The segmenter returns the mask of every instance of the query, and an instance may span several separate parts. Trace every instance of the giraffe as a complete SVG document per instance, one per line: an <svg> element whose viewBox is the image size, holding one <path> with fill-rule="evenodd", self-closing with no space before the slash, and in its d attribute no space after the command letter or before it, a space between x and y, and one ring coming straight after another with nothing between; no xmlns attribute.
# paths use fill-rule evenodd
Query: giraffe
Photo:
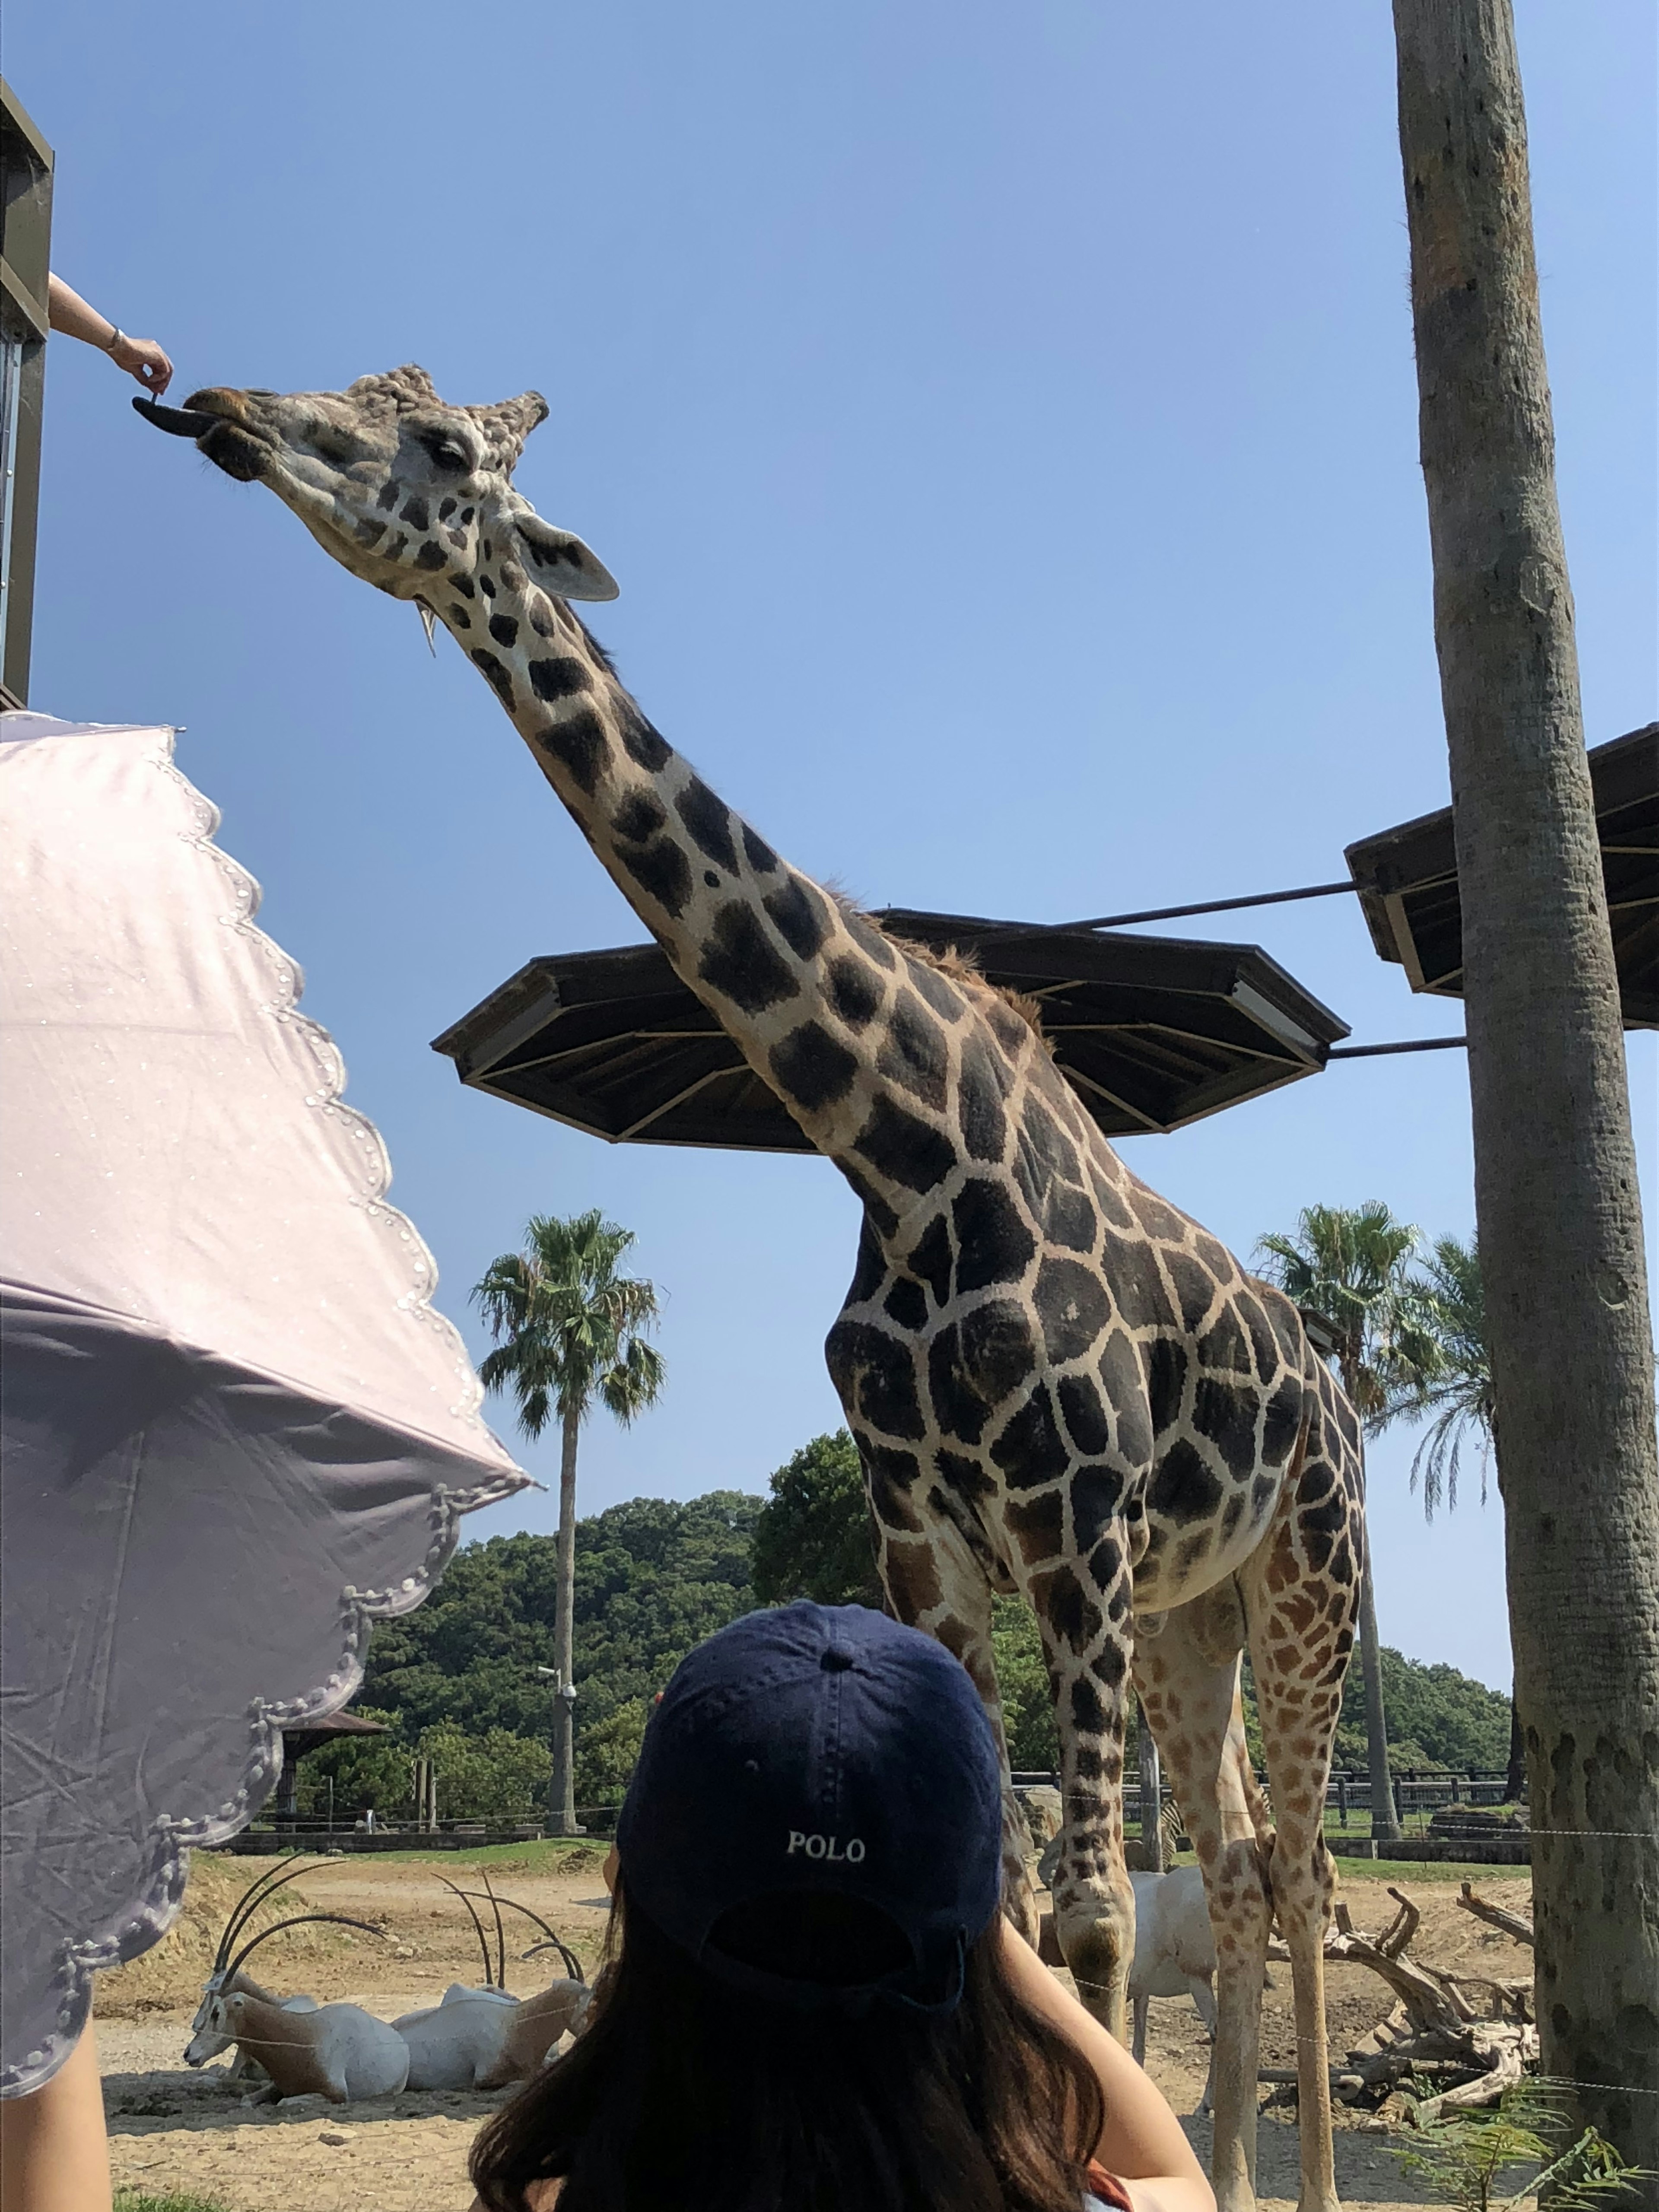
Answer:
<svg viewBox="0 0 1659 2212"><path fill-rule="evenodd" d="M343 568L446 626L488 682L579 830L680 974L860 1197L864 1214L854 1279L825 1344L829 1367L860 1451L889 1605L962 1658L1002 1735L990 1633L993 1594L1020 1591L1036 1609L1056 1705L1066 1823L1053 1893L1060 1947L1091 2008L1122 2039L1133 1922L1121 1823L1122 1749L1129 1685L1138 1686L1205 1874L1219 1957L1214 2177L1222 2212L1253 2206L1259 2010L1270 1923L1276 1913L1291 1954L1299 2055L1303 2212L1335 2212L1321 1949L1334 1880L1322 1831L1330 1753L1354 1622L1364 1534L1358 1425L1290 1304L1127 1170L1054 1066L1030 1012L987 984L967 962L898 941L789 866L673 751L628 694L570 603L615 596L612 577L581 540L540 519L511 482L525 439L549 411L535 392L487 407L445 405L423 371L410 365L328 393L204 389L178 411L134 403L235 478L266 484ZM1273 1806L1271 1821L1244 1745L1238 1665L1250 1649ZM1005 1787L1007 1910L1033 1934L1023 1820Z"/></svg>

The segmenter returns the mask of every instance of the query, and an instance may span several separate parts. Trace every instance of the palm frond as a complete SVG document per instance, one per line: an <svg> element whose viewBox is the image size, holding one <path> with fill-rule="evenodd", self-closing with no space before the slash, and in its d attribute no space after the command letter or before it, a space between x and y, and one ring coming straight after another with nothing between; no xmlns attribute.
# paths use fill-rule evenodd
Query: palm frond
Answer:
<svg viewBox="0 0 1659 2212"><path fill-rule="evenodd" d="M553 1417L585 1419L596 1394L619 1419L631 1419L661 1389L662 1368L659 1355L641 1347L656 1364L654 1382L647 1389L650 1370L630 1349L639 1333L653 1326L659 1312L658 1293L650 1281L619 1274L618 1263L635 1242L634 1234L593 1209L569 1218L532 1214L526 1224L522 1250L493 1261L471 1294L496 1344L479 1367L486 1388L514 1393L520 1426L531 1437L540 1434Z"/></svg>

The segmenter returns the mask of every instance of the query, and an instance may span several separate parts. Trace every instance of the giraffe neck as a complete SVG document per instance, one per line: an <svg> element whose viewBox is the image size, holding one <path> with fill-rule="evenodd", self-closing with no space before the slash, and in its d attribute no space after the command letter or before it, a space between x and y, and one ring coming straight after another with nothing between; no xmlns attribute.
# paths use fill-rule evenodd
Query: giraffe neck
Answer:
<svg viewBox="0 0 1659 2212"><path fill-rule="evenodd" d="M885 1212L898 1219L911 1196L902 1160L896 1178L872 1152L902 1151L906 1139L951 1150L941 1079L936 1112L919 1121L915 1071L890 1074L890 1030L902 1024L908 962L878 930L787 864L715 795L641 713L580 621L515 560L487 552L471 591L441 581L431 594L435 611L489 683L560 799L621 891L666 952L678 974L714 1014L751 1066L780 1095L817 1148L835 1158L881 1224Z"/></svg>

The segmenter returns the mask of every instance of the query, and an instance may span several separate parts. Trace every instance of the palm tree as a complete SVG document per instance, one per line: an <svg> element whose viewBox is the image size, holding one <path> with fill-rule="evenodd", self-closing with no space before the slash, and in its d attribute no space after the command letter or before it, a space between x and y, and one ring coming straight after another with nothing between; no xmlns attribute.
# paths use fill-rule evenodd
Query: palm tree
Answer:
<svg viewBox="0 0 1659 2212"><path fill-rule="evenodd" d="M1485 1291L1476 1245L1444 1235L1434 1241L1412 1284L1437 1340L1437 1363L1431 1372L1393 1381L1382 1413L1372 1419L1375 1430L1400 1417L1427 1418L1429 1424L1413 1455L1410 1480L1413 1492L1422 1481L1425 1518L1431 1522L1440 1503L1455 1510L1462 1448L1472 1440L1480 1450L1482 1506L1487 1502L1487 1474L1495 1434L1495 1399L1486 1325Z"/></svg>
<svg viewBox="0 0 1659 2212"><path fill-rule="evenodd" d="M578 1434L596 1399L624 1426L658 1399L665 1381L665 1362L644 1337L659 1316L658 1292L650 1281L618 1273L618 1265L635 1237L595 1210L566 1219L532 1215L526 1226L523 1249L495 1259L471 1293L496 1344L479 1369L486 1389L514 1390L519 1426L532 1439L541 1435L556 1413L562 1430L556 1570L551 1823L556 1833L579 1833L574 1800L574 1560Z"/></svg>
<svg viewBox="0 0 1659 2212"><path fill-rule="evenodd" d="M1439 1350L1439 1368L1431 1374L1397 1380L1390 1389L1387 1407L1372 1423L1377 1430L1396 1418L1428 1418L1428 1426L1413 1455L1410 1480L1413 1492L1422 1480L1425 1518L1431 1522L1443 1498L1449 1511L1455 1511L1462 1448L1472 1438L1480 1450L1482 1507L1488 1502L1487 1476L1496 1439L1496 1402L1486 1322L1485 1288L1476 1244L1443 1235L1430 1249L1413 1285L1432 1315ZM1524 1741L1513 1690L1506 1796L1516 1802L1527 1795Z"/></svg>
<svg viewBox="0 0 1659 2212"><path fill-rule="evenodd" d="M1314 1206L1302 1210L1294 1236L1265 1235L1256 1248L1265 1274L1328 1331L1344 1390L1368 1427L1387 1421L1391 1396L1438 1371L1439 1357L1432 1313L1407 1271L1419 1241L1417 1228L1396 1220L1385 1203L1373 1200L1354 1208ZM1369 1543L1361 1578L1359 1631L1374 1838L1393 1841L1400 1835L1390 1772Z"/></svg>

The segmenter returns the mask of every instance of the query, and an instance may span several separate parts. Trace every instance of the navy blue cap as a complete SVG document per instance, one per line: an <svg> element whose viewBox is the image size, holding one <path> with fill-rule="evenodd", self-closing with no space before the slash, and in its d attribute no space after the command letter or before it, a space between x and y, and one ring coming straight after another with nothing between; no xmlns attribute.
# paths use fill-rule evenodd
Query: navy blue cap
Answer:
<svg viewBox="0 0 1659 2212"><path fill-rule="evenodd" d="M981 1700L961 1663L934 1639L866 1608L802 1602L745 1615L697 1647L679 1666L647 1723L641 1754L621 1814L617 1838L626 1893L669 1938L722 1978L790 2002L853 2002L881 1992L928 2009L945 2009L960 1997L964 1950L988 1925L1000 1902L1001 1788L995 1740ZM723 1913L760 1897L792 1890L834 1891L880 1909L910 1942L914 1968L861 1992L781 1980L727 1959L708 1939Z"/></svg>

